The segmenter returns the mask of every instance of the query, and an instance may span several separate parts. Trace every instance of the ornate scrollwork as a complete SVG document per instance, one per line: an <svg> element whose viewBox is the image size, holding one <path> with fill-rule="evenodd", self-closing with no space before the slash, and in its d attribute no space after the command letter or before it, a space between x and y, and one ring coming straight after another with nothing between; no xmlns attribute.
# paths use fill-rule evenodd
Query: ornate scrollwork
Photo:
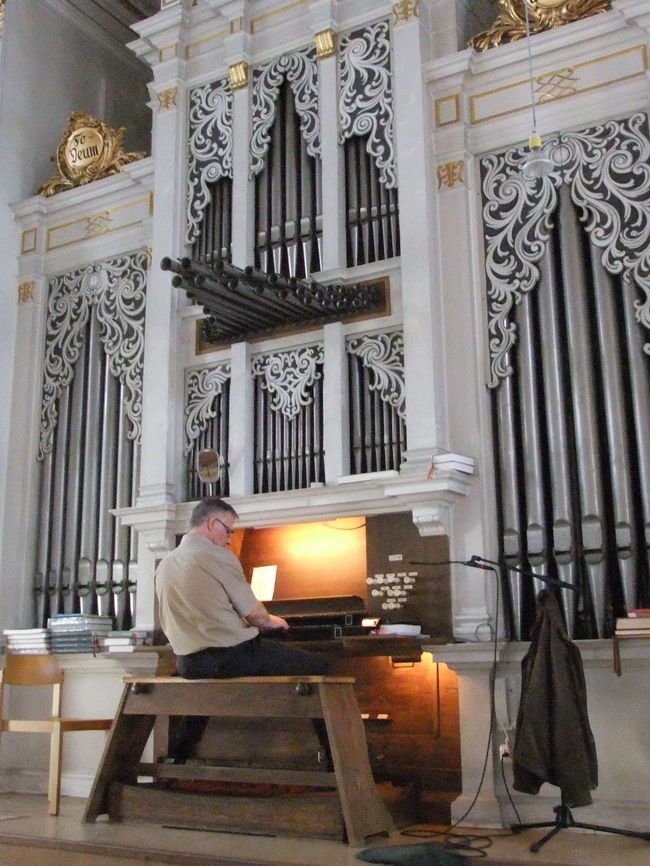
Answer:
<svg viewBox="0 0 650 866"><path fill-rule="evenodd" d="M285 79L289 82L295 99L295 108L300 120L300 128L307 147L307 152L312 156L320 155L320 124L318 104L318 71L315 45L283 55L265 66L256 68L253 73L251 153L250 178L254 177L263 169L266 155L270 141L270 130L275 117L276 102L281 86Z"/></svg>
<svg viewBox="0 0 650 866"><path fill-rule="evenodd" d="M395 155L393 141L393 115L390 58L390 34L388 21L381 21L341 37L339 62L340 78L339 109L340 127L339 140L341 144L352 135L367 136L367 150L376 163L382 184L388 188L397 187Z"/></svg>
<svg viewBox="0 0 650 866"><path fill-rule="evenodd" d="M215 399L222 393L224 383L230 378L231 366L228 361L214 366L189 371L186 381L185 436L185 454L190 453L194 441L207 427L209 420L216 417L216 412L214 408Z"/></svg>
<svg viewBox="0 0 650 866"><path fill-rule="evenodd" d="M380 399L396 410L398 417L406 418L404 368L404 341L402 333L396 332L391 334L366 335L348 340L346 348L348 353L360 358L364 366L371 371L373 378L369 389L379 392Z"/></svg>
<svg viewBox="0 0 650 866"><path fill-rule="evenodd" d="M83 112L73 112L70 116L69 122L58 147L56 157L58 171L38 190L39 194L48 197L67 189L83 185L98 179L120 172L123 166L144 157L144 152L125 153L121 147L126 128L112 129L102 122Z"/></svg>
<svg viewBox="0 0 650 866"><path fill-rule="evenodd" d="M190 96L188 168L187 221L186 242L191 245L199 233L204 212L211 199L210 184L225 177L232 178L232 93L226 78L192 89Z"/></svg>
<svg viewBox="0 0 650 866"><path fill-rule="evenodd" d="M109 370L124 386L123 410L129 421L128 437L139 443L141 432L145 295L148 255L145 250L104 262L96 263L52 279L49 292L40 433L39 460L51 452L58 415L57 403L62 393L71 383L92 307L96 307L101 340L109 360Z"/></svg>
<svg viewBox="0 0 650 866"><path fill-rule="evenodd" d="M506 43L517 41L526 36L525 5L527 2L530 32L535 33L556 28L562 25L611 9L611 0L497 0L500 11L492 26L468 41L469 46L481 51Z"/></svg>
<svg viewBox="0 0 650 866"><path fill-rule="evenodd" d="M313 384L323 376L319 368L323 366L324 354L322 343L311 346L259 357L252 360L252 377L263 377L262 388L268 391L271 396L270 407L273 411L282 413L290 420L296 417L304 407L311 405L313 401Z"/></svg>
<svg viewBox="0 0 650 866"><path fill-rule="evenodd" d="M610 273L628 278L641 289L645 297L635 303L635 317L641 325L650 330L650 141L647 116L638 113L623 121L612 121L578 133L564 133L547 141L543 151L559 167L546 178L532 182L525 181L521 174L521 164L527 153L527 148L512 149L502 154L486 156L482 161L483 213L487 271L489 346L491 363L489 385L494 388L511 370L507 356L515 341L516 327L511 320L511 309L519 302L522 292L529 291L540 281L538 263L545 253L557 200L557 190L563 182L569 184L572 198L593 244L602 249L602 264ZM644 351L650 354L650 343L645 343Z"/></svg>

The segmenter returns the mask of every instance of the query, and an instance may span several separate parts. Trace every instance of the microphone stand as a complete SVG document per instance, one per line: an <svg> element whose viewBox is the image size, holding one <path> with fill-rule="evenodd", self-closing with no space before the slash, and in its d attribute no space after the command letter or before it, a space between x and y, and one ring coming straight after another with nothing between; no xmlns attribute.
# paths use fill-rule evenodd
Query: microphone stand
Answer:
<svg viewBox="0 0 650 866"><path fill-rule="evenodd" d="M576 821L569 806L565 803L562 795L560 805L554 807L555 821L524 823L518 823L511 825L512 832L516 834L528 829L543 828L551 828L549 832L528 847L532 853L537 853L551 838L564 829L574 828L619 835L650 841L650 833L646 833ZM512 566L504 562L503 567L516 572L527 578L538 579L548 585L570 589L578 593L580 591L579 587L564 581ZM491 562L475 555L471 560L481 564Z"/></svg>
<svg viewBox="0 0 650 866"><path fill-rule="evenodd" d="M554 807L555 821L524 823L517 823L510 826L514 835L528 829L545 828L551 828L549 832L528 847L532 853L537 853L551 838L564 829L576 828L625 836L650 841L650 833L646 833L576 821L569 806L565 804L563 796L560 805ZM439 565L456 564L491 571L497 574L497 568L505 568L516 572L527 578L537 579L550 586L567 588L579 593L579 587L564 581L509 565L505 562L497 562L489 560L475 554L467 561L411 561L412 564L431 565Z"/></svg>

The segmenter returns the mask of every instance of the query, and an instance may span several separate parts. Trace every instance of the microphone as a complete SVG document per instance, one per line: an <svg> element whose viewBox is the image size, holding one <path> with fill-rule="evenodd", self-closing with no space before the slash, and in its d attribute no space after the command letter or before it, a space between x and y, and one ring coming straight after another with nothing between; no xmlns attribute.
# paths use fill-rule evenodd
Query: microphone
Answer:
<svg viewBox="0 0 650 866"><path fill-rule="evenodd" d="M409 564L414 565L439 565L458 564L483 570L493 570L492 565L482 562L480 557L473 555L470 560L464 561L457 561L453 560L447 561L433 561L411 560L410 559Z"/></svg>

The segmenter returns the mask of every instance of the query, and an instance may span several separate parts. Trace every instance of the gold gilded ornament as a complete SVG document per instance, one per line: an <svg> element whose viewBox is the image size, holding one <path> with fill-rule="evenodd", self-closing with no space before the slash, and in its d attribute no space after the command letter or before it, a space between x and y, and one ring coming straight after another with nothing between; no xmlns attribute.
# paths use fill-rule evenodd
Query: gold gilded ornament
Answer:
<svg viewBox="0 0 650 866"><path fill-rule="evenodd" d="M124 153L121 148L125 127L115 130L107 126L102 122L83 112L73 112L57 149L56 161L59 171L37 190L40 195L48 197L67 189L83 185L104 177L120 172L123 166L144 157L144 152Z"/></svg>
<svg viewBox="0 0 650 866"><path fill-rule="evenodd" d="M396 0L398 1L393 3L392 9L395 23L402 21L408 21L410 18L419 16L419 4L418 0Z"/></svg>
<svg viewBox="0 0 650 866"><path fill-rule="evenodd" d="M525 4L528 4L528 14L531 34L553 29L563 25L611 9L611 0L496 0L500 11L491 27L469 40L468 45L480 51L525 38L526 34L526 21Z"/></svg>

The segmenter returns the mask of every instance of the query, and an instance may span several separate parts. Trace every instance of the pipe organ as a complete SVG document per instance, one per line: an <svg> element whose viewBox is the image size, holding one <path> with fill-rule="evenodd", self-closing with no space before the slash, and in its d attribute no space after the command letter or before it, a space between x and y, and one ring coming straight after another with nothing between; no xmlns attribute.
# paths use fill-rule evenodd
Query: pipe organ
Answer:
<svg viewBox="0 0 650 866"><path fill-rule="evenodd" d="M253 430L246 433L254 438L255 493L279 492L307 488L314 482L324 483L324 463L323 344L317 343L280 352L258 354L252 360L249 373L254 381ZM403 364L403 336L398 332L359 335L346 341L347 374L349 383L349 412L347 419L351 474L398 469L406 446L406 436ZM239 437L242 432L229 430L230 392L230 362L221 362L215 365L190 370L186 378L185 411L186 494L189 501L210 493L199 480L196 471L196 456L203 448L214 448L219 453L222 465L220 479L213 492L218 495L228 495L230 436Z"/></svg>
<svg viewBox="0 0 650 866"><path fill-rule="evenodd" d="M393 115L390 64L390 38L388 22L381 21L344 35L341 40L339 60L340 92L340 142L344 145L345 161L345 176L347 263L349 267L382 260L400 254L397 187L393 138Z"/></svg>
<svg viewBox="0 0 650 866"><path fill-rule="evenodd" d="M296 99L288 82L279 88L275 120L269 132L270 139L263 166L255 176L255 266L262 270L278 273L291 278L302 278L322 269L321 163L317 155L312 154L301 130L302 122L296 110Z"/></svg>
<svg viewBox="0 0 650 866"><path fill-rule="evenodd" d="M468 50L466 39L488 24L490 3L295 0L165 0L151 17L133 24L128 63L117 69L119 50L79 52L74 64L59 66L25 4L14 3L1 40L10 87L0 91L2 133L19 164L5 167L5 243L0 348L12 382L0 381L8 412L0 414L0 475L7 504L1 519L2 627L41 626L52 612L110 612L117 628L154 627L154 563L185 529L194 499L213 492L230 498L246 532L347 518L382 519L359 594L410 568L384 529L397 515L423 542L438 537L435 559L454 562L434 586L419 581L423 608L448 590L450 619L433 634L455 640L431 653L458 673L463 751L443 712L436 729L457 745L449 790L464 786L453 820L461 816L486 778L473 818L494 827L509 810L497 777L499 745L514 719L508 704L518 689L520 641L529 637L542 574L567 583L558 593L570 636L587 640L588 683L604 744L598 821L617 814L630 827L649 808L642 695L650 649L643 638L621 642L622 678L610 679L612 621L630 607L650 607L650 280L650 169L647 0L584 1L565 29L566 4L554 4L553 32L531 36L536 75L530 86L525 44L501 45L514 35L501 18L489 51ZM151 137L151 156L113 166L110 174L48 196L33 193L51 172L49 146L71 94L102 92L110 123L141 124L139 148ZM522 179L533 99L545 153L556 167L546 179ZM394 729L376 718L376 741L399 769L406 761ZM207 448L219 452L219 476L208 488L197 476L197 454ZM308 565L314 596L327 595L341 572ZM25 73L30 57L42 57L48 100ZM362 675L374 713L383 713L375 672ZM492 636L500 640L496 707L491 700ZM498 583L489 570L467 567L476 555L500 562ZM79 40L74 17L58 22L76 52ZM492 733L493 759L486 764L479 728ZM382 664L381 676L397 678L420 672ZM610 750L612 719L621 748ZM523 0L505 4L522 13Z"/></svg>
<svg viewBox="0 0 650 866"><path fill-rule="evenodd" d="M551 138L544 147L557 167L550 177L528 185L516 170L523 152L515 150L482 159L482 174L489 303L491 363L501 553L507 565L553 575L577 588L561 590L568 632L577 637L602 637L611 634L615 617L650 601L650 495L646 430L650 421L650 370L647 349L650 289L647 277L650 213L647 162L650 151L647 117L639 113L622 121ZM526 638L533 618L534 594L543 585L510 571L506 579L511 633L517 639Z"/></svg>
<svg viewBox="0 0 650 866"><path fill-rule="evenodd" d="M41 483L37 564L34 585L37 621L44 626L49 615L66 612L98 613L113 616L122 629L133 624L136 550L133 530L118 524L110 509L134 505L139 474L146 271L148 266L147 252L137 252L61 275L50 280L49 291L39 451Z"/></svg>

